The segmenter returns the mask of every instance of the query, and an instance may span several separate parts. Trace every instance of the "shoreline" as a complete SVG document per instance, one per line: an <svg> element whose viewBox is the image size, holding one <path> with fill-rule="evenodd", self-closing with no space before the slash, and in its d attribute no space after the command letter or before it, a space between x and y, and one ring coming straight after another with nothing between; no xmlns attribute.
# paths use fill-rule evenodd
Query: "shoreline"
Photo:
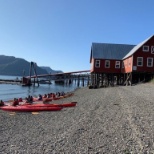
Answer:
<svg viewBox="0 0 154 154"><path fill-rule="evenodd" d="M119 153L138 153L153 152L154 147L153 142L154 126L154 97L153 93L154 89L154 85L146 83L148 84L141 84L134 86L124 86L95 89L88 89L88 87L78 88L73 91L74 95L70 97L55 101L52 103L61 103L73 101L77 101L77 106L72 108L65 108L58 112L39 112L39 114L34 115L31 113L17 113L12 115L8 112L0 111L0 128L1 132L0 137L0 153L29 153L33 154L35 153L39 154L46 153L44 154L61 153L92 153L90 154L97 153L97 154L108 153L112 154Z"/></svg>

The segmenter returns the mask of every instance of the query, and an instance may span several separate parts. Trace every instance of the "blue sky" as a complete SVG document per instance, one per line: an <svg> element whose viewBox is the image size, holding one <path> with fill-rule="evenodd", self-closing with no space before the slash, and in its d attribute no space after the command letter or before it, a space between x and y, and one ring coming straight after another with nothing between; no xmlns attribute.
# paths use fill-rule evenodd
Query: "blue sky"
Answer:
<svg viewBox="0 0 154 154"><path fill-rule="evenodd" d="M126 44L137 44L154 34L154 0L79 0L0 0L0 55L14 56L20 58L22 58L28 61L34 61L40 66L48 66L56 70L61 70L65 72L83 70L90 70L90 65L89 61L90 57L90 51L92 42Z"/></svg>

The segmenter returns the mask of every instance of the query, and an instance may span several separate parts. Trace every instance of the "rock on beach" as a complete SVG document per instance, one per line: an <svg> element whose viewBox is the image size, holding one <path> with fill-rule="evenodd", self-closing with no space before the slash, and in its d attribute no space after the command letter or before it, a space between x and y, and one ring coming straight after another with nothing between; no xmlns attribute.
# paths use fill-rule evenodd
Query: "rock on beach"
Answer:
<svg viewBox="0 0 154 154"><path fill-rule="evenodd" d="M94 89L82 88L75 91L73 96L56 101L53 103L61 103L73 101L77 101L77 107L65 108L57 112L39 112L39 114L25 113L11 113L0 110L0 153L3 154L130 154L128 153L137 154L145 154L154 153L154 136L153 138L154 130L154 84L141 84L134 86L124 86Z"/></svg>

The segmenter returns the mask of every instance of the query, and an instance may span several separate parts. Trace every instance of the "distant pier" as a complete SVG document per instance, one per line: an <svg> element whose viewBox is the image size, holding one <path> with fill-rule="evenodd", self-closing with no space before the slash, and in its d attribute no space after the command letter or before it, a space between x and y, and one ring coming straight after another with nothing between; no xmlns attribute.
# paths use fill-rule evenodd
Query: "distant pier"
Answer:
<svg viewBox="0 0 154 154"><path fill-rule="evenodd" d="M0 84L16 84L20 85L22 82L22 81L18 79L19 80L14 79L16 80L4 79L0 79Z"/></svg>
<svg viewBox="0 0 154 154"><path fill-rule="evenodd" d="M74 81L77 86L81 86L79 85L85 86L85 84L89 85L90 79L90 77L89 70L84 70L86 71L82 71L70 72L64 73L48 74L36 75L24 77L13 79L0 79L0 84L13 84L25 86L29 86L33 85L38 84L39 87L39 84L49 84L53 83L50 81L53 81L58 84L59 83L61 83L67 85L71 84Z"/></svg>

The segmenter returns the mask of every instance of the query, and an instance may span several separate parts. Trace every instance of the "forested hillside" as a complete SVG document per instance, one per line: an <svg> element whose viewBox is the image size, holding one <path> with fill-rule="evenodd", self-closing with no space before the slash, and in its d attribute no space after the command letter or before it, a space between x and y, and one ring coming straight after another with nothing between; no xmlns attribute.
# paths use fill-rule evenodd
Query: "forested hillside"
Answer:
<svg viewBox="0 0 154 154"><path fill-rule="evenodd" d="M21 58L17 58L13 56L8 56L0 55L0 75L8 75L19 76L23 76L24 72L26 77L27 76L29 75L30 66L30 62L27 61ZM37 72L37 74L48 74L48 72L44 69L40 68L42 67L37 66L36 70ZM32 73L33 75L33 70Z"/></svg>

